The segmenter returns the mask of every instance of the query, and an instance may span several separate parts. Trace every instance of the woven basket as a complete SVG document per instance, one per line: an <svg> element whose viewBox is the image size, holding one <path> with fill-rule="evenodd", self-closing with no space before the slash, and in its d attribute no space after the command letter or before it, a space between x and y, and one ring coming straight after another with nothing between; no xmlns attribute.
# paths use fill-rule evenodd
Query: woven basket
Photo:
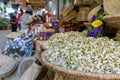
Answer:
<svg viewBox="0 0 120 80"><path fill-rule="evenodd" d="M103 17L103 19L106 23L108 25L111 27L116 28L120 28L120 14L115 14L117 15L108 15Z"/></svg>
<svg viewBox="0 0 120 80"><path fill-rule="evenodd" d="M42 47L40 43L41 41L38 40L34 43L36 43L36 50L37 54L41 53L42 49Z"/></svg>
<svg viewBox="0 0 120 80"><path fill-rule="evenodd" d="M75 19L77 14L76 11L72 10L69 14L66 14L68 15L60 19L63 21L68 22L69 22L69 21L74 19L74 17Z"/></svg>
<svg viewBox="0 0 120 80"><path fill-rule="evenodd" d="M67 6L63 11L60 16L61 17L65 17L73 10L74 6L74 5L71 4Z"/></svg>
<svg viewBox="0 0 120 80"><path fill-rule="evenodd" d="M22 35L21 33L13 32L12 32L9 34L5 36L9 39L15 39L13 38L18 37Z"/></svg>
<svg viewBox="0 0 120 80"><path fill-rule="evenodd" d="M40 66L35 63L33 63L25 72L22 76L20 80L36 80L37 77L41 71L41 66Z"/></svg>
<svg viewBox="0 0 120 80"><path fill-rule="evenodd" d="M87 17L90 10L90 8L88 7L81 7L80 6L79 11L76 18L77 21L87 21Z"/></svg>
<svg viewBox="0 0 120 80"><path fill-rule="evenodd" d="M116 34L116 37L114 38L116 41L120 41L120 29L119 29Z"/></svg>
<svg viewBox="0 0 120 80"><path fill-rule="evenodd" d="M90 27L91 24L89 22L85 22L83 23L86 27Z"/></svg>
<svg viewBox="0 0 120 80"><path fill-rule="evenodd" d="M114 40L120 43L120 38L115 37Z"/></svg>
<svg viewBox="0 0 120 80"><path fill-rule="evenodd" d="M95 2L95 0L83 0L83 4L94 4Z"/></svg>
<svg viewBox="0 0 120 80"><path fill-rule="evenodd" d="M89 12L90 11L90 7L81 7L80 6L79 11L85 11Z"/></svg>
<svg viewBox="0 0 120 80"><path fill-rule="evenodd" d="M96 0L97 3L101 5L103 4L103 0Z"/></svg>
<svg viewBox="0 0 120 80"><path fill-rule="evenodd" d="M38 44L40 44L42 49L46 49L46 46L45 46L47 42L48 41L40 41L40 43Z"/></svg>
<svg viewBox="0 0 120 80"><path fill-rule="evenodd" d="M68 70L65 69L61 67L55 65L47 61L45 54L46 56L46 52L43 52L41 56L43 65L47 66L47 67L57 73L59 76L58 75L59 78L55 80L119 80L120 80L120 75L114 74L105 74L91 73L86 73L78 71ZM60 78L61 76L61 79Z"/></svg>
<svg viewBox="0 0 120 80"><path fill-rule="evenodd" d="M120 38L120 33L119 35L117 32L116 37Z"/></svg>
<svg viewBox="0 0 120 80"><path fill-rule="evenodd" d="M103 5L104 5L104 9L107 14L120 14L120 0L104 0Z"/></svg>
<svg viewBox="0 0 120 80"><path fill-rule="evenodd" d="M46 41L42 41L38 40L36 42L36 53L34 57L41 62L41 55L42 51L45 51L43 50L47 48L45 48Z"/></svg>
<svg viewBox="0 0 120 80"><path fill-rule="evenodd" d="M120 29L116 32L119 34L120 34Z"/></svg>
<svg viewBox="0 0 120 80"><path fill-rule="evenodd" d="M91 22L93 16L96 15L97 15L97 13L101 7L102 6L98 6L96 7L89 12L88 17L87 17L89 22Z"/></svg>
<svg viewBox="0 0 120 80"><path fill-rule="evenodd" d="M76 19L78 21L87 21L87 17L88 13L84 11L80 11L77 16Z"/></svg>
<svg viewBox="0 0 120 80"><path fill-rule="evenodd" d="M120 29L119 29L116 34L116 38L117 36L120 40Z"/></svg>
<svg viewBox="0 0 120 80"><path fill-rule="evenodd" d="M16 61L12 58L2 54L0 54L0 78L3 78L13 73L17 67L18 66L18 62Z"/></svg>
<svg viewBox="0 0 120 80"><path fill-rule="evenodd" d="M24 35L26 31L27 30L22 30L18 32L19 34Z"/></svg>
<svg viewBox="0 0 120 80"><path fill-rule="evenodd" d="M74 5L77 6L83 5L83 0L74 0Z"/></svg>
<svg viewBox="0 0 120 80"><path fill-rule="evenodd" d="M18 69L19 76L21 76L33 63L35 61L33 57L26 57L28 58L24 58L20 63Z"/></svg>

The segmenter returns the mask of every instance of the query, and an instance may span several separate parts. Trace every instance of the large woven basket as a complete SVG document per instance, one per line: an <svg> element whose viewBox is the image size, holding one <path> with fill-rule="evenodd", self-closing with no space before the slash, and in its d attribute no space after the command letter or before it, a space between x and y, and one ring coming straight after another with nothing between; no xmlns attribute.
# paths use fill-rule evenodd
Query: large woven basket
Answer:
<svg viewBox="0 0 120 80"><path fill-rule="evenodd" d="M12 32L9 34L5 36L9 39L13 39L17 37L19 37L23 34L16 32Z"/></svg>
<svg viewBox="0 0 120 80"><path fill-rule="evenodd" d="M24 35L26 31L27 30L22 30L17 33L23 35Z"/></svg>
<svg viewBox="0 0 120 80"><path fill-rule="evenodd" d="M96 0L97 3L101 5L103 4L103 0Z"/></svg>
<svg viewBox="0 0 120 80"><path fill-rule="evenodd" d="M120 41L120 29L119 29L116 34L116 37L114 39L118 41Z"/></svg>
<svg viewBox="0 0 120 80"><path fill-rule="evenodd" d="M83 5L83 0L74 0L74 5L77 6Z"/></svg>
<svg viewBox="0 0 120 80"><path fill-rule="evenodd" d="M23 59L20 63L18 69L19 76L20 76L33 64L35 60L33 57L27 57Z"/></svg>
<svg viewBox="0 0 120 80"><path fill-rule="evenodd" d="M58 75L59 78L55 80L120 80L120 75L114 74L105 74L91 73L86 73L78 71L68 70L65 69L61 67L55 65L47 61L47 59L45 55L46 54L48 53L44 52L43 52L41 56L42 56L42 61L43 65L47 66L47 67L58 74L59 76Z"/></svg>
<svg viewBox="0 0 120 80"><path fill-rule="evenodd" d="M66 7L65 8L63 11L62 13L61 11L60 17L63 17L61 18L65 17L73 10L74 6L75 5L71 4Z"/></svg>
<svg viewBox="0 0 120 80"><path fill-rule="evenodd" d="M20 79L21 80L36 80L37 77L41 71L41 66L40 66L35 63L33 63L24 73Z"/></svg>
<svg viewBox="0 0 120 80"><path fill-rule="evenodd" d="M14 72L18 65L18 62L16 61L12 58L7 56L0 53L0 78L2 78L6 77Z"/></svg>
<svg viewBox="0 0 120 80"><path fill-rule="evenodd" d="M87 21L87 17L90 10L90 8L88 7L81 7L80 6L79 11L76 18L77 21Z"/></svg>
<svg viewBox="0 0 120 80"><path fill-rule="evenodd" d="M77 16L76 19L78 21L87 21L87 17L88 13L84 11L80 11Z"/></svg>
<svg viewBox="0 0 120 80"><path fill-rule="evenodd" d="M105 13L112 14L120 14L120 0L104 0L104 3L103 3L105 11L107 12Z"/></svg>
<svg viewBox="0 0 120 80"><path fill-rule="evenodd" d="M106 23L108 26L115 28L120 28L120 14L115 14L117 15L108 15L103 17L103 19Z"/></svg>
<svg viewBox="0 0 120 80"><path fill-rule="evenodd" d="M95 2L95 0L83 0L83 3L86 4L94 4Z"/></svg>
<svg viewBox="0 0 120 80"><path fill-rule="evenodd" d="M91 22L93 16L96 15L97 15L97 13L101 7L102 6L98 6L94 8L89 12L88 17L87 17L89 22Z"/></svg>

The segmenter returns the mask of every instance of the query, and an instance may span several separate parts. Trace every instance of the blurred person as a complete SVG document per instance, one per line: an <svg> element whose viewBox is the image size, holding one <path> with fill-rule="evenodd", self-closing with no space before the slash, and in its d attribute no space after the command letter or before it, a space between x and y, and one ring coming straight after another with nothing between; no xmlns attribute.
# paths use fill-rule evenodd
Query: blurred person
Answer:
<svg viewBox="0 0 120 80"><path fill-rule="evenodd" d="M26 11L25 12L20 18L19 22L21 26L21 30L26 30L27 29L29 24L33 21L33 17L31 16L33 16L32 5L31 4L27 4L26 7Z"/></svg>
<svg viewBox="0 0 120 80"><path fill-rule="evenodd" d="M17 28L16 19L16 13L13 13L11 16L11 21L10 19L11 27L11 32L17 32Z"/></svg>
<svg viewBox="0 0 120 80"><path fill-rule="evenodd" d="M18 14L18 18L17 16L16 22L18 25L19 30L21 30L20 19L24 12L21 8L20 10L20 13Z"/></svg>
<svg viewBox="0 0 120 80"><path fill-rule="evenodd" d="M36 24L40 22L41 18L37 15L36 14L33 18L33 23Z"/></svg>

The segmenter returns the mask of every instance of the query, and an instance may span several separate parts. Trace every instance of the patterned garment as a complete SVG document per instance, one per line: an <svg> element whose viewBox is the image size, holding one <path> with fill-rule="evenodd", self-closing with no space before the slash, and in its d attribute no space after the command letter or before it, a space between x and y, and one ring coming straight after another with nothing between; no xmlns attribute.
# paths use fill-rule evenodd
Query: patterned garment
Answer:
<svg viewBox="0 0 120 80"><path fill-rule="evenodd" d="M19 22L21 26L21 30L26 30L28 28L28 24L30 24L33 20L33 16L32 16L28 14L24 13L23 16L22 15Z"/></svg>

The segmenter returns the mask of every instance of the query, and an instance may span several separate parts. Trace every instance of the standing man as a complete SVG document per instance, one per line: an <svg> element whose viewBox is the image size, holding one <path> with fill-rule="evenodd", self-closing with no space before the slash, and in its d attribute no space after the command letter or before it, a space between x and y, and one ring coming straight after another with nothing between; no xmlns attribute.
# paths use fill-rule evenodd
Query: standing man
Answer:
<svg viewBox="0 0 120 80"><path fill-rule="evenodd" d="M19 22L21 26L21 30L26 30L27 29L29 24L33 21L33 17L32 14L33 16L32 5L28 3L26 6L26 10L24 14L23 13L23 17L22 15Z"/></svg>
<svg viewBox="0 0 120 80"><path fill-rule="evenodd" d="M11 32L17 32L17 28L16 17L16 13L14 12L11 16L11 21L10 19L11 27Z"/></svg>

